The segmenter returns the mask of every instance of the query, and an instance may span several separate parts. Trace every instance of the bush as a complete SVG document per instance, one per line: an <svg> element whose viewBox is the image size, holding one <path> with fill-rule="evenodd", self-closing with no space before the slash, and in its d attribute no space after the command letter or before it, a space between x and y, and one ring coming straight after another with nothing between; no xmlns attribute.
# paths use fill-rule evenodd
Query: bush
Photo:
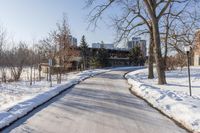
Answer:
<svg viewBox="0 0 200 133"><path fill-rule="evenodd" d="M182 68L187 65L187 59L186 55L182 54L183 53L179 53L174 56L167 57L167 60L166 65L167 63L166 69L169 70L174 70L178 68L176 67L180 67L182 71Z"/></svg>

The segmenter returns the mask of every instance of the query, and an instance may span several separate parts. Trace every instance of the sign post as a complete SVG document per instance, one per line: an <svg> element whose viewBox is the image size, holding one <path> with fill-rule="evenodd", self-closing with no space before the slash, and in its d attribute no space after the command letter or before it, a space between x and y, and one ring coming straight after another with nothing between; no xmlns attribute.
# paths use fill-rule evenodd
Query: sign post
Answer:
<svg viewBox="0 0 200 133"><path fill-rule="evenodd" d="M191 47L189 46L185 46L185 50L187 55L187 62L188 70L188 74L189 88L189 93L191 97L192 95L191 84L190 71L190 51Z"/></svg>

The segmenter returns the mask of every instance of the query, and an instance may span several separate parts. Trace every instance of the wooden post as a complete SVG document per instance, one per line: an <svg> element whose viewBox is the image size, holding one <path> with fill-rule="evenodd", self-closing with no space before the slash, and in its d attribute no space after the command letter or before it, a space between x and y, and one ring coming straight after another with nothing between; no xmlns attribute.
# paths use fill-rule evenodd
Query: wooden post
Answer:
<svg viewBox="0 0 200 133"><path fill-rule="evenodd" d="M35 83L35 64L34 66L34 85Z"/></svg>
<svg viewBox="0 0 200 133"><path fill-rule="evenodd" d="M51 74L51 66L49 66L49 75L50 87L52 87L52 83Z"/></svg>
<svg viewBox="0 0 200 133"><path fill-rule="evenodd" d="M48 67L47 68L47 82L49 80L48 78L49 74L48 76L49 72Z"/></svg>
<svg viewBox="0 0 200 133"><path fill-rule="evenodd" d="M31 64L31 68L30 77L30 86L32 86L32 66Z"/></svg>
<svg viewBox="0 0 200 133"><path fill-rule="evenodd" d="M38 67L39 73L39 81L41 81L41 67L40 63Z"/></svg>

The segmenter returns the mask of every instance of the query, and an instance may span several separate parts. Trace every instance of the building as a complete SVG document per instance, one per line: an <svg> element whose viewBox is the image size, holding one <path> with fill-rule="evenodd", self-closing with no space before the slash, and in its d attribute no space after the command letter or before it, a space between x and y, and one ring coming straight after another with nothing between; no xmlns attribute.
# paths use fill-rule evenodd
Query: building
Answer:
<svg viewBox="0 0 200 133"><path fill-rule="evenodd" d="M117 48L119 49L106 49L107 53L109 53L109 57L108 59L109 65L110 67L125 66L131 66L132 64L130 62L129 55L130 53L128 49L123 49ZM51 67L52 69L52 73L57 73L62 70L63 71L68 71L81 69L83 67L82 64L82 58L80 54L72 58L70 62L67 67L63 65L59 65L58 60L57 62L58 57L55 57L53 60L53 66ZM49 65L48 63L48 59L45 59L41 65L40 65L42 69L41 70L46 73L48 72ZM100 49L98 48L88 48L89 57L93 57L98 53ZM80 47L75 47L76 50L79 51L81 50ZM91 68L93 67L91 66L90 66Z"/></svg>
<svg viewBox="0 0 200 133"><path fill-rule="evenodd" d="M141 50L144 56L146 56L146 50L147 52L146 47L146 40L143 40L139 37L133 37L132 40L127 42L126 47L128 50L129 50L137 46L140 47Z"/></svg>
<svg viewBox="0 0 200 133"><path fill-rule="evenodd" d="M71 35L69 35L69 37L70 41L73 46L77 47L77 38L76 38Z"/></svg>
<svg viewBox="0 0 200 133"><path fill-rule="evenodd" d="M198 30L195 34L194 48L193 53L194 51L194 66L200 66L200 30Z"/></svg>
<svg viewBox="0 0 200 133"><path fill-rule="evenodd" d="M119 66L129 66L130 64L129 56L129 52L126 48L126 50L122 49L106 49L109 54L108 63L109 61L110 66L114 67ZM98 53L99 49L100 48L89 48L89 49L91 56L97 55L95 54Z"/></svg>
<svg viewBox="0 0 200 133"><path fill-rule="evenodd" d="M92 43L92 48L100 48L111 49L115 49L114 44L110 44L98 43Z"/></svg>
<svg viewBox="0 0 200 133"><path fill-rule="evenodd" d="M102 47L100 43L92 43L92 48L101 48Z"/></svg>

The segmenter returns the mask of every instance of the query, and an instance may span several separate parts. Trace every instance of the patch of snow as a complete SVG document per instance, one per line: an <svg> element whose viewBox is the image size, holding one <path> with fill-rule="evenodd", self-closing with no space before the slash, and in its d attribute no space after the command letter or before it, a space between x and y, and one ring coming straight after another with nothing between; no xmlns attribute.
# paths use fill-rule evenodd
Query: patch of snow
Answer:
<svg viewBox="0 0 200 133"><path fill-rule="evenodd" d="M126 75L126 77L128 81L132 86L132 91L149 102L150 103L156 108L183 125L188 129L194 132L200 132L200 84L199 86L200 80L200 68L198 67L192 67L191 70L191 76L193 96L189 96L188 91L188 82L187 69L185 68L181 71L182 70L178 70L170 71L166 72L167 81L168 85L158 85L157 83L157 76L155 76L156 78L154 79L147 79L147 69L143 69L131 72Z"/></svg>
<svg viewBox="0 0 200 133"><path fill-rule="evenodd" d="M54 86L50 88L48 83L47 81L43 81L37 82L31 86L30 87L29 82L22 81L9 84L1 84L0 91L0 95L5 97L0 99L0 128L2 128L8 125L19 118L23 116L38 106L42 104L58 94L63 91L85 79L100 73L110 71L110 69L96 69L92 70L88 70L78 73L74 74L74 73L69 74L62 77L63 81L61 85L57 85L55 80L54 82ZM54 81L55 77L53 77Z"/></svg>

